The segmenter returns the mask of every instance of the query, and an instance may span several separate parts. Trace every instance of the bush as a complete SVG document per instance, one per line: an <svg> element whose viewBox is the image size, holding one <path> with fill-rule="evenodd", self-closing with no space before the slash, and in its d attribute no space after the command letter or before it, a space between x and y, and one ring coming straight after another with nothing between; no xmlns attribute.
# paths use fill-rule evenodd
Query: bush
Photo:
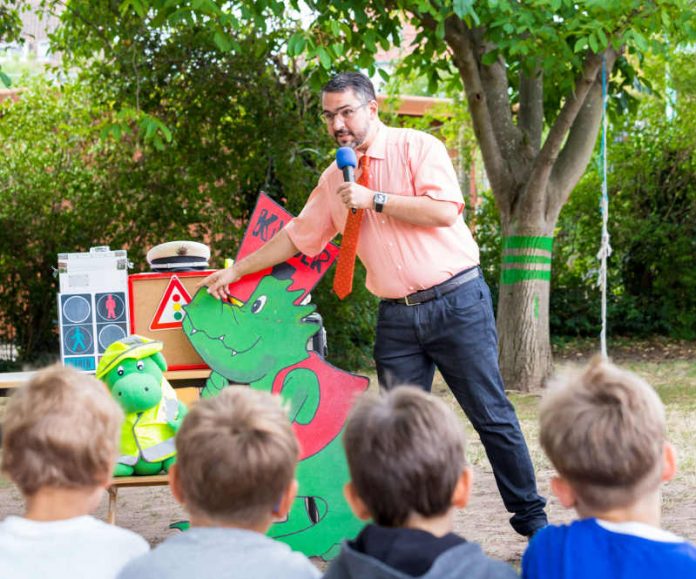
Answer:
<svg viewBox="0 0 696 579"><path fill-rule="evenodd" d="M686 127L691 126L683 118L671 122L659 114L622 136L621 142L611 144L612 165L609 177L610 217L609 227L613 252L609 260L609 293L608 316L612 333L644 336L657 333L677 338L696 339L696 140ZM586 177L575 192L575 196L562 219L567 230L573 222L576 228L583 227L580 213L597 194L599 187L597 176L591 174ZM599 229L595 226L595 251L599 244ZM583 253L590 250L586 241ZM595 209L596 220L601 221Z"/></svg>
<svg viewBox="0 0 696 579"><path fill-rule="evenodd" d="M53 274L58 252L87 250L91 245L108 244L127 223L119 219L122 213L122 200L102 193L105 181L104 160L123 157L113 144L102 142L94 126L99 117L79 87L56 87L39 83L24 94L18 103L5 102L0 110L0 256L0 320L2 324L0 340L14 342L21 360L32 360L57 353L56 314L57 283ZM7 335L13 328L16 335Z"/></svg>

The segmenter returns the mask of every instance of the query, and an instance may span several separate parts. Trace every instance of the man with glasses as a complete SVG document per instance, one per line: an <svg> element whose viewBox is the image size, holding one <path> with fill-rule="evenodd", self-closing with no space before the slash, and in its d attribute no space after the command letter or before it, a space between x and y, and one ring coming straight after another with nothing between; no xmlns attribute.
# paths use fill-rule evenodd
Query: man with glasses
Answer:
<svg viewBox="0 0 696 579"><path fill-rule="evenodd" d="M498 365L497 337L489 290L479 268L479 250L461 216L464 202L454 168L444 145L434 137L417 130L387 127L379 121L376 96L371 80L359 73L341 73L322 88L322 114L328 130L340 147L352 147L369 168L358 170L358 182L345 182L335 162L325 170L301 213L263 247L226 269L213 273L201 283L216 298L226 298L228 285L247 275L281 263L300 252L310 256L318 254L340 231L345 233L341 252L345 251L348 230L343 231L350 213L359 212L357 252L367 271L366 284L369 291L381 298L374 351L380 386L388 389L401 384L412 384L430 392L436 366L482 439L506 508L512 513L511 524L519 534L530 536L547 524L544 499L538 495L533 467L515 412L506 396Z"/></svg>

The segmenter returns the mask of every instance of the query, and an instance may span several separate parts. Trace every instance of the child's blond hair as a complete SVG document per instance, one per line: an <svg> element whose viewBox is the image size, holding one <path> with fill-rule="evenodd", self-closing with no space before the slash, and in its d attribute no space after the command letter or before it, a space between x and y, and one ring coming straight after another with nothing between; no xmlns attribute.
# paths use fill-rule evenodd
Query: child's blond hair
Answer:
<svg viewBox="0 0 696 579"><path fill-rule="evenodd" d="M178 479L186 506L192 514L220 521L244 525L259 523L269 517L294 479L295 469L299 453L299 446L286 413L277 398L268 393L235 386L226 388L215 398L200 401L186 417L176 438Z"/></svg>
<svg viewBox="0 0 696 579"><path fill-rule="evenodd" d="M665 433L665 417L664 408L657 394L650 385L633 373L621 369L597 356L584 369L568 373L552 382L540 408L540 443L559 474L569 482L580 500L590 508L602 511L629 506L647 493L656 489L660 484Z"/></svg>
<svg viewBox="0 0 696 579"><path fill-rule="evenodd" d="M442 515L451 507L453 494L458 481L467 465L465 435L461 421L443 401L413 386L402 386L378 395L368 393L358 399L347 420L344 438L344 444L352 482L357 494L364 503L377 524L390 527L402 526L413 512L427 518Z"/></svg>
<svg viewBox="0 0 696 579"><path fill-rule="evenodd" d="M54 365L38 372L26 385L18 389L8 402L3 426L2 455L2 469L26 496L31 496L44 487L71 488L88 488L107 484L118 454L118 442L123 413L101 382L93 377L59 365Z"/></svg>

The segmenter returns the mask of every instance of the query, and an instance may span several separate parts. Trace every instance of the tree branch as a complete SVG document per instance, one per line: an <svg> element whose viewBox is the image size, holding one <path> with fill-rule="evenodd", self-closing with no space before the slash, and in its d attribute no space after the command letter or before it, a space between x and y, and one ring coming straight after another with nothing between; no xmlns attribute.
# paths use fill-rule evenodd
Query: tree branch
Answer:
<svg viewBox="0 0 696 579"><path fill-rule="evenodd" d="M490 43L486 43L481 30L477 29L471 32L476 57L479 64L479 73L486 95L491 121L503 158L509 162L519 154L519 145L522 140L522 134L513 122L511 105L509 97L509 87L506 67L503 58L499 56L491 65L486 66L480 63L480 57L494 47Z"/></svg>
<svg viewBox="0 0 696 579"><path fill-rule="evenodd" d="M576 80L574 92L567 99L550 130L546 140L535 160L533 167L521 199L525 206L524 210L535 215L541 220L544 215L546 207L545 195L536 194L536 192L546 190L552 170L567 134L583 105L587 96L595 82L601 65L602 54L590 53L586 59L582 71Z"/></svg>
<svg viewBox="0 0 696 579"><path fill-rule="evenodd" d="M601 78L597 78L591 87L579 112L570 130L566 141L552 170L549 183L549 193L546 211L548 218L555 220L566 201L587 167L596 143L598 133L601 126L602 112ZM607 78L609 78L618 54L615 50L605 53Z"/></svg>
<svg viewBox="0 0 696 579"><path fill-rule="evenodd" d="M525 74L523 70L520 73L520 94L519 99L520 107L518 119L518 126L526 136L528 145L530 146L534 154L538 154L541 144L541 140L543 129L544 118L543 109L543 77L541 71L537 69L530 75Z"/></svg>
<svg viewBox="0 0 696 579"><path fill-rule="evenodd" d="M452 59L459 72L463 82L471 115L474 131L480 147L487 174L494 192L499 193L503 192L510 179L510 175L505 165L499 142L494 127L488 100L479 71L478 61L471 32L465 27L460 19L452 16L447 19L445 26L445 41L452 51ZM434 29L436 24L430 15L420 15L423 25Z"/></svg>

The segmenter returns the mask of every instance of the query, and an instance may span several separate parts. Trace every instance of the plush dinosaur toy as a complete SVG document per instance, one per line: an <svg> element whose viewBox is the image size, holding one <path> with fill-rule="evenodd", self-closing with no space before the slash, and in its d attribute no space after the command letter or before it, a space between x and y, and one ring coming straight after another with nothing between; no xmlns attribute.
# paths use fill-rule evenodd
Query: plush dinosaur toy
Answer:
<svg viewBox="0 0 696 579"><path fill-rule="evenodd" d="M321 328L305 318L314 311L314 306L296 305L303 292L290 290L293 281L268 275L261 279L249 299L240 306L215 300L202 288L187 307L182 327L193 346L212 370L202 393L203 397L215 396L231 382L247 384L253 388L279 394L285 400L301 449L297 473L299 494L286 520L272 525L269 535L308 555L329 559L336 555L342 540L354 537L363 525L352 515L343 497L343 488L349 477L340 435L355 395L367 388L368 378L348 373L332 366L315 353L307 350L307 340Z"/></svg>
<svg viewBox="0 0 696 579"><path fill-rule="evenodd" d="M174 438L187 411L185 405L177 399L174 390L162 374L168 368L161 352L163 343L134 335L111 344L106 350L98 365L96 376L107 384L113 396L123 409L126 417L121 430L120 455L114 472L114 476L151 475L168 470L175 460Z"/></svg>

